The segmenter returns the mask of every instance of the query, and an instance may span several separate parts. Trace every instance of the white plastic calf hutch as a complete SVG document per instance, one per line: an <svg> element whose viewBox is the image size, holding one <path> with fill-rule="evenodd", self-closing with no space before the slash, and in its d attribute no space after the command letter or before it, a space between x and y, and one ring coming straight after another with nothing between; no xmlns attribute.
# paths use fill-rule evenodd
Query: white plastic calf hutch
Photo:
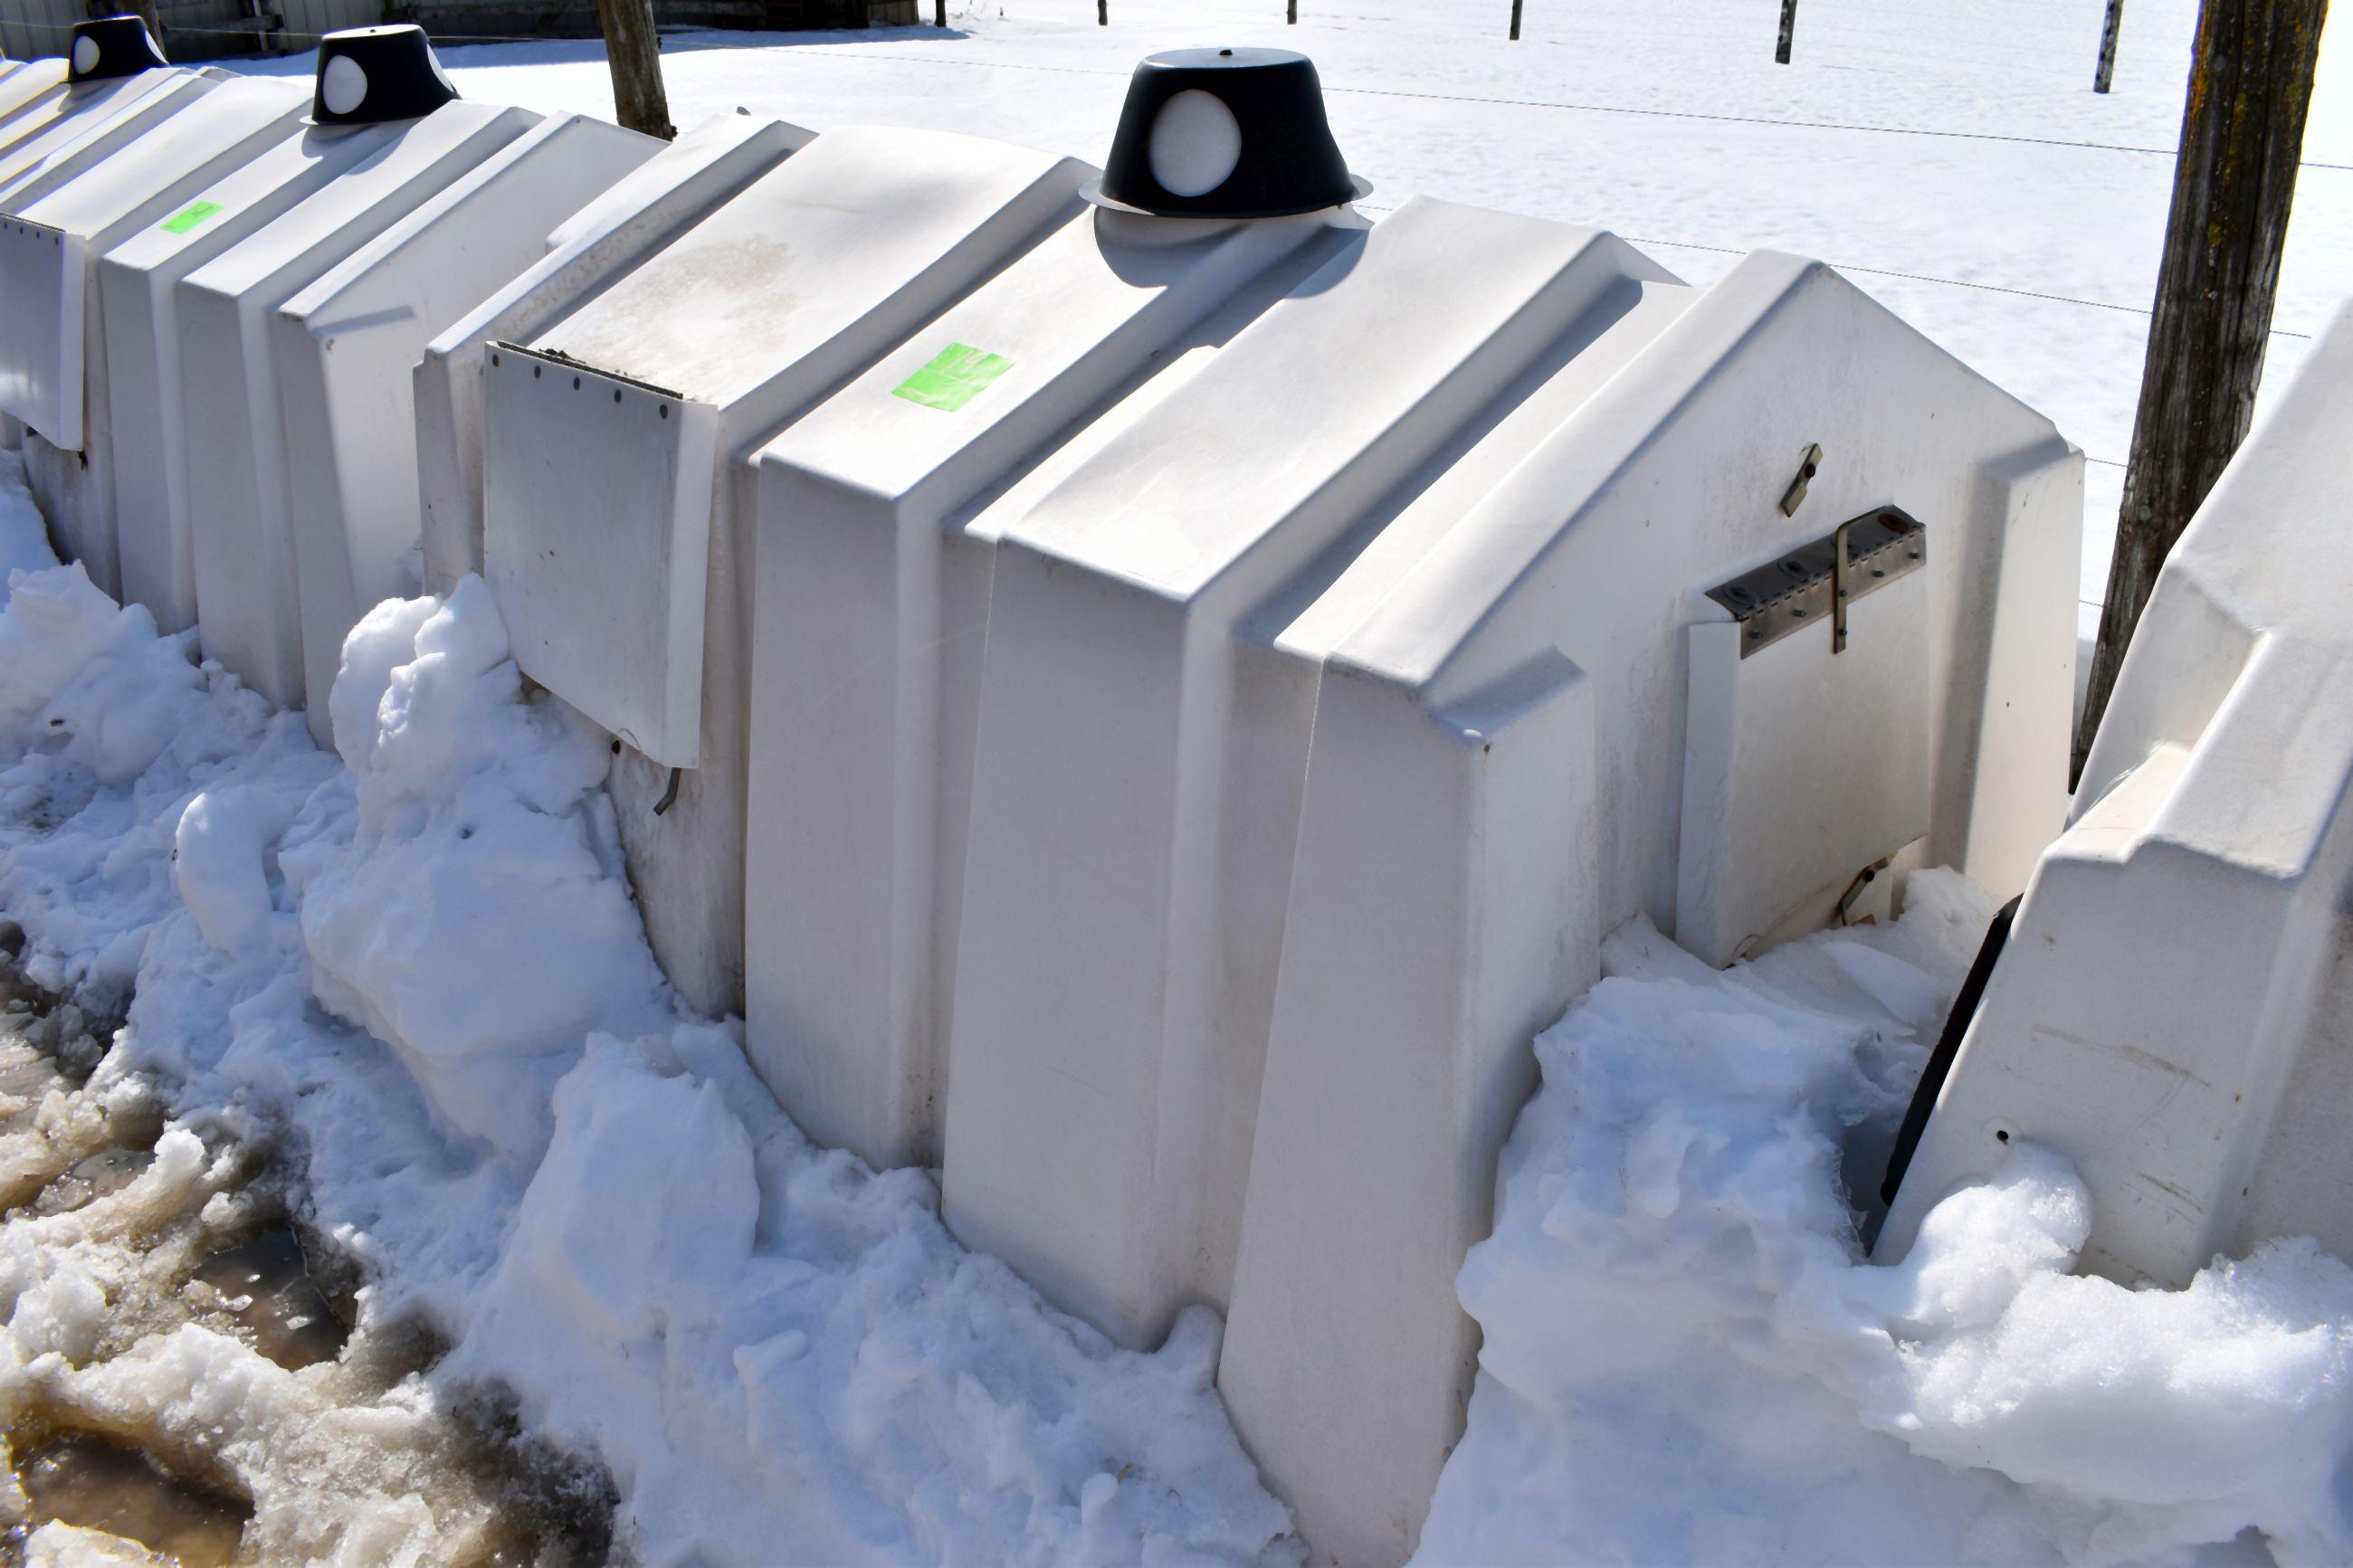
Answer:
<svg viewBox="0 0 2353 1568"><path fill-rule="evenodd" d="M190 541L190 500L182 416L180 282L332 185L348 173L385 156L435 118L380 123L311 122L193 195L180 211L117 245L99 261L99 290L105 331L107 404L89 412L111 423L106 437L113 447L117 544L124 595L151 609L164 630L182 630L196 622L196 585ZM504 132L489 147L473 141L479 160L529 125L532 116L455 104L451 126L479 128L487 115ZM416 203L413 196L353 237L354 244ZM204 404L229 395L225 386L204 383ZM444 130L436 125L425 142L441 146ZM464 171L462 164L448 170L442 184Z"/></svg>
<svg viewBox="0 0 2353 1568"><path fill-rule="evenodd" d="M483 459L486 560L521 668L625 742L611 781L632 877L657 953L684 994L706 1011L737 1010L742 997L747 690L751 658L751 453L761 442L1076 211L1082 166L1071 160L952 134L854 127L821 135L598 293L519 343L494 345L487 375Z"/></svg>
<svg viewBox="0 0 2353 1568"><path fill-rule="evenodd" d="M1241 690L1260 646L1314 694L1312 734L1295 719L1280 731L1306 752L1295 805L1229 784L1209 815L1224 864L1268 816L1292 828L1277 974L1221 1377L1240 1426L1261 1448L1297 1456L1294 1485L1343 1561L1397 1553L1458 1430L1476 1343L1451 1295L1454 1268L1490 1223L1493 1158L1533 1076L1525 1041L1596 975L1601 934L1639 912L1719 963L1781 932L1822 924L1873 867L1909 847L1999 889L2018 887L2063 812L2083 458L2042 418L1978 379L1820 264L1763 253L1680 308L1602 312L1547 390L1565 405L1526 452L1494 451L1476 500L1409 509L1344 565L1251 585L1283 607L1271 626L1237 627L1219 680ZM1359 1454L1333 1432L1381 1434Z"/></svg>
<svg viewBox="0 0 2353 1568"><path fill-rule="evenodd" d="M0 199L0 296L11 303L0 324L0 409L31 428L25 451L29 481L61 545L84 563L94 583L111 594L120 594L113 510L111 423L107 417L103 317L95 286L99 257L115 245L184 211L191 196L298 129L304 98L285 83L258 79L223 82L95 165L31 200Z"/></svg>
<svg viewBox="0 0 2353 1568"><path fill-rule="evenodd" d="M1266 219L1177 219L1087 206L769 445L761 454L746 901L748 1042L754 1062L811 1135L882 1165L939 1164L975 712L995 543L1008 519L1198 368L1219 344L1336 257L1361 251L1365 224L1329 202L1319 210Z"/></svg>
<svg viewBox="0 0 2353 1568"><path fill-rule="evenodd" d="M294 528L272 325L278 311L332 268L523 136L540 119L531 111L444 100L419 117L412 100L395 100L399 118L385 148L277 219L184 278L176 287L179 389L187 481L185 510L203 649L281 707L303 707L307 697ZM332 580L352 570L349 535L322 539L318 561L322 615L331 625L348 609L354 586ZM328 446L307 456L320 465L351 454L319 417L349 419L350 405L305 411L304 430ZM333 34L322 47L322 97L332 83L335 62L362 41ZM463 230L496 229L497 217L476 202L462 205L450 219ZM372 30L367 44L407 43L429 62L421 32L409 28ZM401 62L379 57L370 61L369 84L376 91ZM375 582L390 578L389 563L375 570L374 541L364 546ZM342 532L347 518L306 518L326 533ZM313 481L311 500L339 500L332 484ZM413 502L395 555L414 540ZM428 247L442 237L410 229L403 237ZM541 223L521 248L533 250L548 226ZM323 377L309 376L307 391L324 396ZM351 622L333 626L334 649ZM307 370L302 354L289 353L291 363ZM351 397L348 381L332 390Z"/></svg>
<svg viewBox="0 0 2353 1568"><path fill-rule="evenodd" d="M740 110L712 117L664 146L550 235L544 255L507 280L425 347L412 373L423 571L427 591L446 595L464 574L483 571L481 422L483 375L493 340L525 341L730 198L809 141L811 132L783 121L756 119Z"/></svg>
<svg viewBox="0 0 2353 1568"><path fill-rule="evenodd" d="M2293 385L2265 415L2166 560L2081 777L2071 824L2038 866L1897 1192L1876 1252L1900 1259L1930 1207L1958 1184L1994 1173L2012 1143L2028 1140L2067 1157L2090 1188L2092 1226L2083 1265L2120 1280L2179 1287L2220 1255L2239 1257L2268 1237L2312 1237L2336 1257L2353 1257L2353 1150L2343 1123L2353 1089L2353 630L2343 604L2353 577L2353 533L2346 530L2346 451L2353 443L2353 309L2327 331Z"/></svg>
<svg viewBox="0 0 2353 1568"><path fill-rule="evenodd" d="M305 703L311 732L322 747L332 745L328 702L345 636L365 610L385 598L418 591L419 504L413 371L431 337L543 257L550 232L665 145L658 140L596 119L566 112L534 126L289 300L270 322L284 431L285 497L297 577Z"/></svg>
<svg viewBox="0 0 2353 1568"><path fill-rule="evenodd" d="M1719 961L1827 918L1906 847L2014 889L2063 820L2082 457L2051 427L1817 264L1761 254L1700 291L1600 232L1415 200L1370 230L1238 214L1067 223L770 445L762 460L750 819L751 1047L797 1117L882 1161L941 1154L949 1223L1125 1344L1155 1343L1187 1301L1229 1310L1220 1382L1241 1430L1319 1553L1345 1563L1401 1560L1461 1416L1476 1342L1451 1288L1464 1249L1488 1229L1493 1156L1532 1077L1527 1040L1595 976L1600 935L1640 912ZM1229 57L1167 60L1144 72L1103 186L1118 208L1183 214L1165 182L1138 202L1166 104L1189 90L1225 100L1243 148L1261 108L1229 84L1271 63Z"/></svg>

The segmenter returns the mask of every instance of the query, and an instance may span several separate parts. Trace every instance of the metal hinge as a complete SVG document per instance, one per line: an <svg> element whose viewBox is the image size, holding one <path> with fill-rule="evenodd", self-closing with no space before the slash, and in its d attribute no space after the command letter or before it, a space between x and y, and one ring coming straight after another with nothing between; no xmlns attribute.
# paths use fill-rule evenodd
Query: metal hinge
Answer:
<svg viewBox="0 0 2353 1568"><path fill-rule="evenodd" d="M1926 526L1897 507L1883 506L1841 524L1836 530L1769 563L1707 590L1707 596L1728 611L1742 626L1741 653L1744 658L1826 617L1832 621L1832 653L1843 652L1847 644L1846 611L1852 602L1926 564Z"/></svg>

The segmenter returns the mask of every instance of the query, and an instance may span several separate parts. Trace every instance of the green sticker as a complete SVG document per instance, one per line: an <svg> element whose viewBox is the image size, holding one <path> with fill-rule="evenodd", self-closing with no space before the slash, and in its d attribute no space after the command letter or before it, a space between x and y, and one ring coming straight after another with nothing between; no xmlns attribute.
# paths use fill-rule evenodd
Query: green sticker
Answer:
<svg viewBox="0 0 2353 1568"><path fill-rule="evenodd" d="M224 210L221 204L206 200L198 200L160 226L164 232L178 235L186 235Z"/></svg>
<svg viewBox="0 0 2353 1568"><path fill-rule="evenodd" d="M953 342L892 392L895 396L947 412L957 412L1012 366L1007 357Z"/></svg>

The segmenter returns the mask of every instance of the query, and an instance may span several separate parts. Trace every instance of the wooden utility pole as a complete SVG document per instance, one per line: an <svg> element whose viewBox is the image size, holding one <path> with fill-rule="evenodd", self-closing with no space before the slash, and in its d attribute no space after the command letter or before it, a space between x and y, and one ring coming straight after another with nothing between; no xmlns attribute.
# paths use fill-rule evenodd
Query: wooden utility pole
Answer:
<svg viewBox="0 0 2353 1568"><path fill-rule="evenodd" d="M2110 91L2120 28L2124 0L2107 0L2105 14L2094 86L2095 93L2105 94Z"/></svg>
<svg viewBox="0 0 2353 1568"><path fill-rule="evenodd" d="M2135 626L2165 558L2247 433L2270 332L2280 261L2291 208L2327 0L2204 0L2199 24L2166 240L2104 612L2073 755L2077 774L2105 710Z"/></svg>
<svg viewBox="0 0 2353 1568"><path fill-rule="evenodd" d="M612 76L617 121L622 126L669 141L677 135L669 115L659 56L659 44L651 0L596 0Z"/></svg>
<svg viewBox="0 0 2353 1568"><path fill-rule="evenodd" d="M1511 41L1517 41L1521 38L1522 20L1522 0L1512 0L1510 28L1509 37Z"/></svg>
<svg viewBox="0 0 2353 1568"><path fill-rule="evenodd" d="M1777 63L1787 64L1790 62L1794 26L1798 0L1782 0L1778 37L1776 54Z"/></svg>

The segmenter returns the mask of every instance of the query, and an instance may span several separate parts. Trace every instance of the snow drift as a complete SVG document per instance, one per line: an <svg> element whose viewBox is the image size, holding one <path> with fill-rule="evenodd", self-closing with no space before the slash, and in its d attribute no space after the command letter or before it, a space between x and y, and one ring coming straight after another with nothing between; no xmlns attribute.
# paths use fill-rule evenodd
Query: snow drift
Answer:
<svg viewBox="0 0 2353 1568"><path fill-rule="evenodd" d="M2339 1473L2353 1447L2353 1271L2306 1242L2270 1243L2240 1263L2219 1260L2185 1291L2137 1290L2069 1273L2091 1225L2086 1194L2063 1159L2028 1145L2013 1148L1998 1180L1950 1194L1896 1267L1865 1264L1846 1194L1874 1189L1894 1124L1991 910L1972 887L1947 873L1920 873L1897 925L1824 933L1727 972L1711 971L1638 922L1606 945L1607 978L1536 1043L1544 1079L1501 1160L1497 1231L1467 1259L1459 1289L1486 1333L1468 1432L1443 1476L1422 1541L1422 1562L2172 1563L2256 1530L2281 1563L2346 1562L2353 1545Z"/></svg>
<svg viewBox="0 0 2353 1568"><path fill-rule="evenodd" d="M290 1139L303 1152L316 1223L371 1269L362 1326L420 1313L456 1345L429 1380L442 1396L491 1380L519 1392L525 1419L602 1457L621 1487L621 1542L649 1562L1234 1562L1291 1555L1286 1511L1261 1489L1210 1387L1217 1325L1196 1317L1156 1355L1125 1353L1046 1307L1001 1265L954 1244L921 1172L882 1173L807 1145L755 1081L729 1030L683 1016L651 963L614 849L601 735L551 698L524 694L486 591L470 580L448 599L383 605L353 634L333 712L345 767L311 749L302 727L103 595L75 565L17 573L0 625L0 907L27 932L27 970L43 983L135 994L109 1071L159 1077L178 1115Z"/></svg>

